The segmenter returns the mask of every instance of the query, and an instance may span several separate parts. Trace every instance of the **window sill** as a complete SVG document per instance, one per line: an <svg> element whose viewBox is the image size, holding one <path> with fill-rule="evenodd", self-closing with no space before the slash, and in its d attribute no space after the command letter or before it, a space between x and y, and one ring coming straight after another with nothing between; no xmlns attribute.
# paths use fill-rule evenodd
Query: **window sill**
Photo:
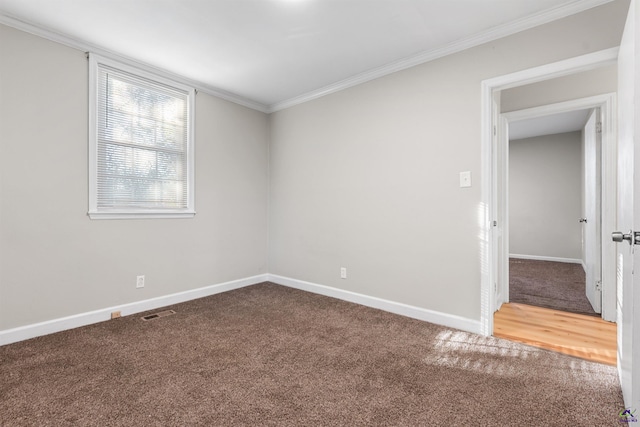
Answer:
<svg viewBox="0 0 640 427"><path fill-rule="evenodd" d="M88 212L89 218L93 220L124 219L177 219L192 218L195 216L195 212Z"/></svg>

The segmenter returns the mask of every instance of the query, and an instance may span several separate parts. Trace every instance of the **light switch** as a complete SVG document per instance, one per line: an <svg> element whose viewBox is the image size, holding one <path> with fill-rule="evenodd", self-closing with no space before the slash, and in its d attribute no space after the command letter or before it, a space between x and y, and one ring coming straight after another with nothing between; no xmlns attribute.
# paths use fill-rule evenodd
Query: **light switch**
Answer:
<svg viewBox="0 0 640 427"><path fill-rule="evenodd" d="M465 172L460 172L460 187L462 188L467 187L471 187L471 172L469 171L463 171Z"/></svg>

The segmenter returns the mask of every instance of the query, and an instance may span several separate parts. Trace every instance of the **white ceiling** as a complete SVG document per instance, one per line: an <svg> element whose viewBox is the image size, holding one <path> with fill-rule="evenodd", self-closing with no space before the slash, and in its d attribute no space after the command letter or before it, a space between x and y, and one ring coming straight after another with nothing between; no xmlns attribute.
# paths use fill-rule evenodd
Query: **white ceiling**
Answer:
<svg viewBox="0 0 640 427"><path fill-rule="evenodd" d="M529 119L514 121L509 123L509 139L512 140L528 138L539 136L550 135L575 131L581 131L584 127L589 117L590 109L578 110L550 115Z"/></svg>
<svg viewBox="0 0 640 427"><path fill-rule="evenodd" d="M218 91L239 102L267 112L301 100L309 99L425 61L605 3L612 0L0 0L0 21L12 25L26 23L29 28L56 33L63 40L118 54L187 78L214 92Z"/></svg>

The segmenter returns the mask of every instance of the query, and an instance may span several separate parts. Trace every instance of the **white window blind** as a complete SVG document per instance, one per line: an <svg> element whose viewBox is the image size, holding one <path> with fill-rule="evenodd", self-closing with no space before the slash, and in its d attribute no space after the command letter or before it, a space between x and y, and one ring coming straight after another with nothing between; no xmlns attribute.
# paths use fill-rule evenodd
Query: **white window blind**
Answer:
<svg viewBox="0 0 640 427"><path fill-rule="evenodd" d="M166 215L193 214L193 186L191 134L191 98L193 90L179 87L105 63L110 62L94 57L92 70L95 87L95 125L92 130L94 138L92 150L93 177L90 213L93 217L108 216L121 217L128 214L132 216L147 215L151 216Z"/></svg>

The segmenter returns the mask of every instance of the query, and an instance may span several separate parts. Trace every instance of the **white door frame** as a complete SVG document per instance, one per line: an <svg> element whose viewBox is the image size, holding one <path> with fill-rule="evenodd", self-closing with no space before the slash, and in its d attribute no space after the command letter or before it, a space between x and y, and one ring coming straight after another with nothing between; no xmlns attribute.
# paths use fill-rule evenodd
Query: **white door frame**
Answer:
<svg viewBox="0 0 640 427"><path fill-rule="evenodd" d="M514 121L534 118L578 110L600 108L600 120L602 124L601 139L601 174L602 179L601 200L601 241L602 247L601 251L602 305L602 318L615 323L617 317L616 304L616 246L610 237L611 232L616 230L617 140L615 120L616 93L605 94L500 114L505 120L499 120L499 126L503 127L498 133L498 144L504 147L508 146L508 123ZM506 279L498 283L498 295L508 296L509 287L508 274ZM508 231L508 210L509 202L508 192L499 199L504 200L504 226ZM506 172L505 175L508 183L508 160L503 157L501 163L496 163L495 167ZM496 309L509 299L497 298L496 303ZM498 259L498 265L502 263L508 265L508 259ZM508 239L505 243L506 254L508 254Z"/></svg>
<svg viewBox="0 0 640 427"><path fill-rule="evenodd" d="M555 78L593 69L603 66L617 64L618 48L612 48L600 51L482 81L481 86L481 204L480 243L481 265L481 333L487 336L493 335L493 314L497 308L497 263L495 258L497 251L494 237L497 233L496 228L504 228L503 224L494 225L499 212L494 204L497 198L494 189L495 158L497 139L493 137L499 127L500 115L494 113L494 97L502 90Z"/></svg>

